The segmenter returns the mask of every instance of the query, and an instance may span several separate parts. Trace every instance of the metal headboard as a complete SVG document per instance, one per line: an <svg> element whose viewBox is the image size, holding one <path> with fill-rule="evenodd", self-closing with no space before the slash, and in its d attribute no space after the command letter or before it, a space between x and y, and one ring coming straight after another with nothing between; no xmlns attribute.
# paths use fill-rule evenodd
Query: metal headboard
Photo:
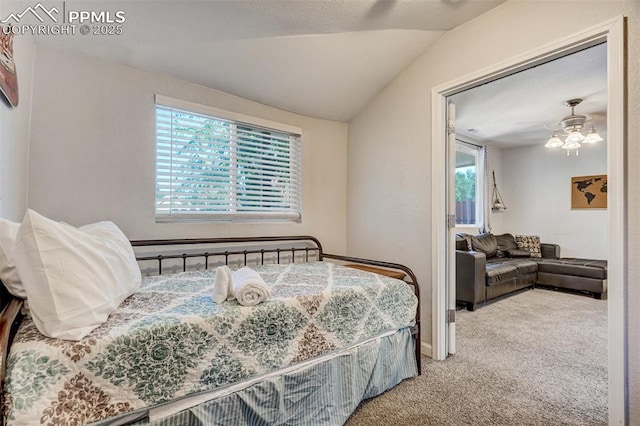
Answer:
<svg viewBox="0 0 640 426"><path fill-rule="evenodd" d="M209 259L213 257L224 257L224 264L228 266L230 256L243 256L243 263L246 267L250 255L259 255L260 264L265 265L265 254L276 254L276 263L281 263L281 253L291 253L291 261L295 262L296 253L304 252L304 261L308 263L310 254L314 255L318 260L322 260L323 254L321 243L314 236L277 236L273 237L237 237L215 238L180 239L146 240L131 240L131 245L135 247L166 246L211 245L268 242L288 242L299 241L311 243L312 247L270 248L250 249L215 251L209 251L190 253L153 255L135 257L139 261L158 261L158 274L162 274L163 261L173 259L182 259L182 270L187 271L187 260L195 258L204 259L204 268L209 269Z"/></svg>

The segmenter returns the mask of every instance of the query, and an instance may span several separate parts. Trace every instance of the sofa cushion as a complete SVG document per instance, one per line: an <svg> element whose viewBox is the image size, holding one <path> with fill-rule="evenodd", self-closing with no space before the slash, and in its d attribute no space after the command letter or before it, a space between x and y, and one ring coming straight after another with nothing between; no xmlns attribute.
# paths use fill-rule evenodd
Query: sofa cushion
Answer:
<svg viewBox="0 0 640 426"><path fill-rule="evenodd" d="M531 257L537 258L541 258L541 248L540 237L538 236L516 235L516 241L518 248L523 250L527 250L531 253Z"/></svg>
<svg viewBox="0 0 640 426"><path fill-rule="evenodd" d="M496 256L497 250L497 242L496 237L492 234L488 233L484 233L476 236L471 236L471 241L473 250L485 253L486 257L489 258Z"/></svg>
<svg viewBox="0 0 640 426"><path fill-rule="evenodd" d="M518 270L514 265L503 262L489 262L486 266L486 285L489 286L501 283L514 278L518 275Z"/></svg>
<svg viewBox="0 0 640 426"><path fill-rule="evenodd" d="M562 258L560 259L544 259L538 260L538 271L546 273L600 279L607 279L607 260L599 260L572 258Z"/></svg>
<svg viewBox="0 0 640 426"><path fill-rule="evenodd" d="M560 246L556 244L546 243L541 243L541 254L543 258L559 259L561 256L561 251Z"/></svg>
<svg viewBox="0 0 640 426"><path fill-rule="evenodd" d="M508 257L513 258L527 258L531 257L531 252L528 250L515 249L511 249L506 251Z"/></svg>
<svg viewBox="0 0 640 426"><path fill-rule="evenodd" d="M472 249L471 239L471 235L464 233L460 233L456 234L456 250L471 251Z"/></svg>
<svg viewBox="0 0 640 426"><path fill-rule="evenodd" d="M507 233L500 235L496 235L497 247L497 257L508 257L507 251L510 250L517 249L518 247L515 238L512 234Z"/></svg>
<svg viewBox="0 0 640 426"><path fill-rule="evenodd" d="M512 265L516 267L519 276L529 274L536 273L538 270L538 264L536 261L525 258L518 258L514 259L510 259L504 264Z"/></svg>

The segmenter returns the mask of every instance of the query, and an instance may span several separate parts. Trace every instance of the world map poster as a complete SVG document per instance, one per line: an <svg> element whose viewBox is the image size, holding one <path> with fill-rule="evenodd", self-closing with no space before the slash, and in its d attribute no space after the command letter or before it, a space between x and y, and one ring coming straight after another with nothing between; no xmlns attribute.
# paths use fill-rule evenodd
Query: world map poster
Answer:
<svg viewBox="0 0 640 426"><path fill-rule="evenodd" d="M596 208L598 209L607 208L607 175L594 175L590 176L571 177L571 209L581 209Z"/></svg>

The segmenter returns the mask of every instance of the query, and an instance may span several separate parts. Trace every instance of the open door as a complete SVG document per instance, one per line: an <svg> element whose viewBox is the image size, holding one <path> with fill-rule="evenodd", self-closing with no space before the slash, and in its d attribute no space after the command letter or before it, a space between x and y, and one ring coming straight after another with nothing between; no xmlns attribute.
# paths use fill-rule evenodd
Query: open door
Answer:
<svg viewBox="0 0 640 426"><path fill-rule="evenodd" d="M447 125L446 170L446 195L447 217L447 231L446 256L447 260L446 287L446 303L447 307L446 318L446 325L447 329L446 340L447 354L454 354L456 351L456 330L455 326L456 298L456 266L455 243L456 211L455 177L456 165L456 146L455 123L455 104L449 99L447 99L447 115L446 119Z"/></svg>
<svg viewBox="0 0 640 426"><path fill-rule="evenodd" d="M627 244L628 240L627 211L625 197L626 179L625 154L626 138L625 127L627 112L625 99L626 41L626 17L619 16L602 23L516 56L455 80L451 80L431 89L432 169L432 215L433 299L433 359L443 360L447 353L455 352L455 333L444 319L455 302L455 271L452 267L454 251L450 237L450 228L445 229L445 222L451 222L449 211L451 172L449 150L450 141L456 138L447 129L454 115L448 115L449 97L466 90L547 62L605 41L607 45L608 100L607 104L608 164L608 221L609 231L608 268L609 406L609 424L628 424L628 380L629 364L627 360L627 295L626 291L629 285L625 269L628 256Z"/></svg>

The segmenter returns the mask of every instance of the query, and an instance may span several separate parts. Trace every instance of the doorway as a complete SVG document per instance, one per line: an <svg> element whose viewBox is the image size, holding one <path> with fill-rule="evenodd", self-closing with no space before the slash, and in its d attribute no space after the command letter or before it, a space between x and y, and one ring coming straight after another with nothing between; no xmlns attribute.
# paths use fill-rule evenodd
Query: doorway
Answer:
<svg viewBox="0 0 640 426"><path fill-rule="evenodd" d="M451 233L447 231L447 216L445 166L447 139L446 98L462 91L538 65L604 42L608 46L607 58L608 80L607 119L608 139L607 150L609 178L608 230L609 238L608 250L609 314L609 418L611 423L624 423L625 415L625 314L624 291L626 284L624 270L626 251L624 184L625 169L624 154L624 31L623 18L617 18L573 37L569 37L556 44L545 47L494 67L439 86L432 90L432 142L433 198L433 274L433 359L443 359L447 356L450 342L455 345L455 332L451 332L447 319L450 315L451 300L447 298L448 289L455 288L454 276L447 267L448 252L453 253L454 242Z"/></svg>

